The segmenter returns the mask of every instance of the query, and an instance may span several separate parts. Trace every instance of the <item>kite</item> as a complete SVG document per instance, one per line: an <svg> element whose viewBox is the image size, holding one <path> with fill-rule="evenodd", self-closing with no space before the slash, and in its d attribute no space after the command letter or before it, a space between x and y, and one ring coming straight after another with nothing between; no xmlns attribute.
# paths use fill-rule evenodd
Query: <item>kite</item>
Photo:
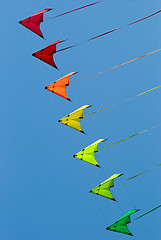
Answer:
<svg viewBox="0 0 161 240"><path fill-rule="evenodd" d="M158 86L143 92L132 97L122 101L120 103L114 104L110 106L96 111L87 115L88 116L92 115L96 113L98 113L102 111L106 110L110 108L115 107L126 102L128 102L138 97L143 95L144 94L148 93L161 87L161 85Z"/></svg>
<svg viewBox="0 0 161 240"><path fill-rule="evenodd" d="M110 188L113 187L114 187L114 182L112 181L116 178L121 176L123 174L115 174L113 175L105 181L100 184L96 187L91 190L90 189L90 193L92 193L105 197L114 201L116 201L112 194L111 195Z"/></svg>
<svg viewBox="0 0 161 240"><path fill-rule="evenodd" d="M79 159L81 159L83 161L87 162L98 167L100 167L98 163L95 158L95 153L98 152L98 144L104 141L106 141L106 139L100 139L98 140L85 148L76 154L72 156Z"/></svg>
<svg viewBox="0 0 161 240"><path fill-rule="evenodd" d="M50 8L46 8L48 9L45 9L37 13L36 13L29 17L25 19L20 21L19 23L30 30L38 35L43 38L44 38L42 33L40 29L40 25L42 21L43 23L43 15L44 13L49 11L53 9Z"/></svg>
<svg viewBox="0 0 161 240"><path fill-rule="evenodd" d="M69 84L69 77L75 74L76 74L76 72L72 72L59 79L53 83L45 87L45 89L46 89L66 99L70 101L71 101L67 95L66 90L66 88Z"/></svg>
<svg viewBox="0 0 161 240"><path fill-rule="evenodd" d="M108 230L113 231L129 235L133 236L131 232L129 230L127 226L127 224L131 223L130 215L140 210L138 209L133 209L131 210L124 215L118 220L114 223L105 229Z"/></svg>
<svg viewBox="0 0 161 240"><path fill-rule="evenodd" d="M153 51L138 57L123 63L107 69L103 71L97 73L81 79L77 80L71 83L74 83L84 80L88 79L92 77L94 77L98 75L106 72L112 70L121 66L123 66L127 64L135 61L139 59L143 58L159 51L161 51L161 49L156 49L158 50Z"/></svg>
<svg viewBox="0 0 161 240"><path fill-rule="evenodd" d="M80 123L80 119L84 118L83 117L83 110L89 107L92 107L89 105L85 105L83 106L71 113L65 117L59 120L58 122L60 122L70 127L75 129L76 130L80 131L80 132L84 133L84 132L81 127Z"/></svg>
<svg viewBox="0 0 161 240"><path fill-rule="evenodd" d="M152 14L138 20L128 24L124 26L119 27L119 28L114 29L101 34L88 39L88 40L85 41L74 45L69 46L65 48L59 50L59 52L65 50L69 49L82 44L88 42L97 38L99 38L106 35L121 29L125 27L127 27L135 24L142 21L152 17L152 16L156 16L155 15L160 13L161 11L161 10L158 11Z"/></svg>
<svg viewBox="0 0 161 240"><path fill-rule="evenodd" d="M133 236L131 232L129 230L127 226L127 224L131 223L130 215L140 210L138 209L133 209L131 210L124 215L118 220L114 223L105 229L108 230L113 231L129 235ZM161 207L161 205L158 206L151 210L138 217L133 220L134 221L152 212Z"/></svg>
<svg viewBox="0 0 161 240"><path fill-rule="evenodd" d="M39 51L32 54L32 56L33 56L41 60L42 61L43 61L57 69L58 69L53 59L53 54L57 52L56 50L56 46L59 42L60 43L64 41L59 41L59 40L49 45L43 49Z"/></svg>
<svg viewBox="0 0 161 240"><path fill-rule="evenodd" d="M34 14L27 18L20 21L19 23L30 30L38 35L43 38L44 38L42 33L40 29L40 25L42 21L43 23L43 15L44 13L49 11L53 9L49 8L46 8L48 9L45 9L39 12ZM51 18L56 18L73 12L89 7L97 4L103 2L101 1L97 1L99 2L94 2L90 4L74 9L63 13L53 17Z"/></svg>

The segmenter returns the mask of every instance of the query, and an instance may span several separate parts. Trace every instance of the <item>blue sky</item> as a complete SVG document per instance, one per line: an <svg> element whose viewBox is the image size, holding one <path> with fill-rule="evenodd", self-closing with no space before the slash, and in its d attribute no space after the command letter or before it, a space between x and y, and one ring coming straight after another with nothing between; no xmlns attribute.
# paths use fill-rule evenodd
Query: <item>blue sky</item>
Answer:
<svg viewBox="0 0 161 240"><path fill-rule="evenodd" d="M101 144L100 148L137 132L161 123L160 103L161 93L159 89L134 100L90 117L85 117L82 121L82 128L88 134L84 135L59 123L59 119L83 105L88 104L94 105L91 109L85 110L85 115L91 112L118 102L154 87L160 85L160 65L161 53L159 52L138 61L78 83L72 84L68 87L68 95L72 99L71 103L45 90L44 87L72 71L80 72L70 78L71 82L98 72L154 50L160 48L160 24L161 14L150 19L75 48L55 54L54 59L60 70L59 71L44 63L32 57L32 53L41 49L54 41L68 39L57 47L60 48L80 42L101 33L126 24L148 15L160 9L160 1L117 1L111 2L106 0L101 4L55 19L49 19L55 15L92 2L84 0L80 2L72 0L66 1L15 1L6 1L1 4L1 87L0 91L1 127L0 141L1 149L0 174L0 238L4 240L67 239L102 239L123 240L131 237L104 230L111 224L129 210L135 207L141 209L140 214L145 212L160 204L161 200L160 185L160 167L124 184L123 180L160 163L161 150L160 146L161 136L161 127L153 130L103 151L97 152L96 158L102 168L97 168L72 157L76 153L99 138L109 138L108 142ZM158 210L132 223L129 227L137 240L146 239L160 239L160 224L161 209ZM90 189L115 173L125 174L115 181L115 187L112 191L118 203L88 193ZM45 14L41 27L46 40L40 38L30 31L20 25L19 21L47 7L55 9Z"/></svg>

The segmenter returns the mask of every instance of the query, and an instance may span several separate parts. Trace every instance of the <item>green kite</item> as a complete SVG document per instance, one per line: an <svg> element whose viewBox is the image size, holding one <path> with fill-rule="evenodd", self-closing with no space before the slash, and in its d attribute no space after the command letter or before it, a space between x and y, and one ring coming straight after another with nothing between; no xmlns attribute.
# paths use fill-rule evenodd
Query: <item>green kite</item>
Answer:
<svg viewBox="0 0 161 240"><path fill-rule="evenodd" d="M129 230L127 226L127 224L131 223L130 215L140 210L138 209L133 209L128 212L118 220L114 223L105 229L108 230L113 231L129 235L133 236L131 232Z"/></svg>
<svg viewBox="0 0 161 240"><path fill-rule="evenodd" d="M98 140L85 148L76 154L72 156L76 158L77 158L89 163L94 165L98 167L100 167L98 163L95 158L95 152L98 152L98 144L104 141L106 141L106 139L100 139Z"/></svg>
<svg viewBox="0 0 161 240"><path fill-rule="evenodd" d="M122 175L123 174L115 174L113 175L105 181L96 187L89 191L92 193L108 198L114 201L116 201L112 194L111 195L110 188L113 187L114 187L114 183L113 180L118 177Z"/></svg>

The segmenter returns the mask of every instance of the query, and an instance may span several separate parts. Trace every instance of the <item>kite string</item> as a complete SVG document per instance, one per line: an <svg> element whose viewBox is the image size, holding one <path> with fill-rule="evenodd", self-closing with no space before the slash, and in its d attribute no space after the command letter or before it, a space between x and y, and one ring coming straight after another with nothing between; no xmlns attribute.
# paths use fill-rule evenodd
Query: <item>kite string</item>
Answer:
<svg viewBox="0 0 161 240"><path fill-rule="evenodd" d="M126 186L124 185L126 184L123 185L126 192L127 192L128 198L131 203L133 207L133 208L137 209L137 208L131 196L131 195L128 190ZM112 160L112 163L116 162L113 160L112 154L111 156L110 151L108 151ZM122 213L122 209L118 201L118 205ZM147 234L148 231L147 228L146 230L145 228ZM137 239L133 236L133 237L135 240ZM118 169L117 172L119 172ZM149 232L148 235L150 235Z"/></svg>
<svg viewBox="0 0 161 240"><path fill-rule="evenodd" d="M103 219L105 224L107 224L107 220L103 210L102 209L100 205L101 204L96 203L97 200L95 194L92 194L92 195L95 200L94 202L95 202L97 208L98 206L99 210L99 211L102 216ZM89 189L93 189L92 188L90 184L85 170L84 166L83 165L82 171L85 178L87 182Z"/></svg>
<svg viewBox="0 0 161 240"><path fill-rule="evenodd" d="M114 104L110 106L96 111L85 116L89 116L92 115L96 113L98 113L102 111L106 110L110 108L115 107L122 104L126 102L128 102L140 96L142 96L142 95L157 89L161 87L161 85L158 86L143 92L132 97L124 100L118 103Z"/></svg>
<svg viewBox="0 0 161 240"><path fill-rule="evenodd" d="M109 150L108 152L111 159L111 163L114 164L115 168L118 174L120 172L116 166L116 160L115 160ZM120 214L122 215L123 214L123 210L119 202L119 201L116 200L118 205ZM102 170L103 170L103 169L102 168ZM114 191L114 190L113 189L113 191Z"/></svg>
<svg viewBox="0 0 161 240"><path fill-rule="evenodd" d="M114 69L127 64L142 58L146 56L150 55L157 52L161 50L161 48L159 49L158 49L149 53L143 55L128 61L118 65L105 70L89 76L75 81L71 82L71 84L84 80L85 80L98 75Z"/></svg>

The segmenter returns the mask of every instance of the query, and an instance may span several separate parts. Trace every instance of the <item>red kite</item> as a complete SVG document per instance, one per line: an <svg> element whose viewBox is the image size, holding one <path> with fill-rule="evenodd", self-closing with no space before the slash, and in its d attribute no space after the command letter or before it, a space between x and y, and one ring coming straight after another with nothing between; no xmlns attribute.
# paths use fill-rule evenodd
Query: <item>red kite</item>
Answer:
<svg viewBox="0 0 161 240"><path fill-rule="evenodd" d="M53 9L47 8L49 9L45 9L39 12L34 14L28 18L25 19L19 22L19 23L27 28L41 37L44 38L42 32L41 33L40 26L41 22L43 22L43 15L44 13L49 11Z"/></svg>
<svg viewBox="0 0 161 240"><path fill-rule="evenodd" d="M46 89L66 99L70 101L71 101L68 97L66 92L66 88L69 84L69 77L72 75L76 74L76 72L72 72L59 79L53 83L45 87L45 89Z"/></svg>
<svg viewBox="0 0 161 240"><path fill-rule="evenodd" d="M56 53L56 46L59 42L60 43L64 41L59 41L59 40L49 45L43 49L39 51L32 54L32 56L33 56L41 60L54 67L57 69L58 69L53 59L53 54Z"/></svg>

